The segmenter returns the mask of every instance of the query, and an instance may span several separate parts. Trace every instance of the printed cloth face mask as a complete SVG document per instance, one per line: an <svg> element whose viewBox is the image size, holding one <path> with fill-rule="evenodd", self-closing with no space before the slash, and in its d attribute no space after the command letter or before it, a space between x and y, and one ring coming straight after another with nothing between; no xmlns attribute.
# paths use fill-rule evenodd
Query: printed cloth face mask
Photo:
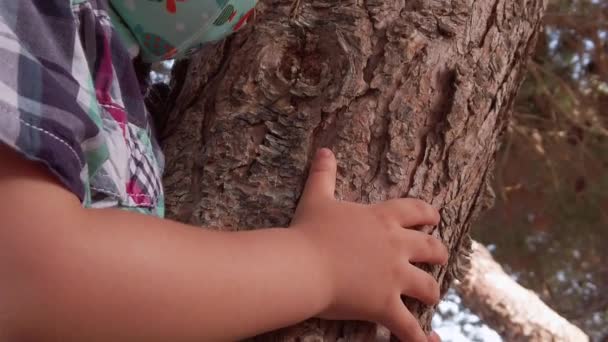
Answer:
<svg viewBox="0 0 608 342"><path fill-rule="evenodd" d="M191 54L207 43L219 40L245 26L253 16L256 0L110 0L112 20L117 31L133 57L140 53L143 61L148 63L169 59L185 57Z"/></svg>

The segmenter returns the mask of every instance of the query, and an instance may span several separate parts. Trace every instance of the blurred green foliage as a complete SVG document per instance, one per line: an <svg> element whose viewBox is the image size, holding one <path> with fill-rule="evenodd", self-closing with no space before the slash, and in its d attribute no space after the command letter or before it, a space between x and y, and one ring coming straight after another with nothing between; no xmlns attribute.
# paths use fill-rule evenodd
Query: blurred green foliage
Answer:
<svg viewBox="0 0 608 342"><path fill-rule="evenodd" d="M520 91L513 110L513 115L496 166L495 188L498 195L496 205L477 225L473 237L488 245L493 245L494 257L523 285L536 291L544 301L565 317L581 327L595 340L608 340L608 43L608 0L550 0L544 30L539 37L536 53L528 66L528 76Z"/></svg>

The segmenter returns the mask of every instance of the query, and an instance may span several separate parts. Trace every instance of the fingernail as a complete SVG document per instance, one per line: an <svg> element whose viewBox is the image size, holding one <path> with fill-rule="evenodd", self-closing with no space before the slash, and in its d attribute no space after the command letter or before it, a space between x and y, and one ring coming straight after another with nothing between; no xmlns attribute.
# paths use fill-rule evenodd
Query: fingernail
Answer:
<svg viewBox="0 0 608 342"><path fill-rule="evenodd" d="M331 156L332 154L331 150L330 150L327 148L322 148L317 151L317 157L320 158L326 158Z"/></svg>

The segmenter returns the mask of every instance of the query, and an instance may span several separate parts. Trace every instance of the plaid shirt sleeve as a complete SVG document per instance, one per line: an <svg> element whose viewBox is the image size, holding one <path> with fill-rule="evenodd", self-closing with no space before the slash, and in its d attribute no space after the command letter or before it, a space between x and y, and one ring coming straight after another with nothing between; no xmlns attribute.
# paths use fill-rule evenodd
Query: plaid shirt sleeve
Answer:
<svg viewBox="0 0 608 342"><path fill-rule="evenodd" d="M0 143L6 144L30 159L44 163L70 191L77 195L85 207L119 207L132 209L162 216L163 209L162 188L160 184L162 156L151 134L148 117L128 53L113 35L113 29L106 11L105 0L77 1L72 3L67 0L30 0L26 1L0 1Z"/></svg>
<svg viewBox="0 0 608 342"><path fill-rule="evenodd" d="M57 175L67 188L76 194L83 200L85 192L80 173L85 172L86 165L81 145L84 141L94 141L100 130L77 102L79 83L72 75L72 57L70 52L74 50L75 36L77 32L69 4L62 7L53 6L54 1L1 1L0 6L0 60L2 64L0 71L0 140L19 151L31 159L44 162Z"/></svg>

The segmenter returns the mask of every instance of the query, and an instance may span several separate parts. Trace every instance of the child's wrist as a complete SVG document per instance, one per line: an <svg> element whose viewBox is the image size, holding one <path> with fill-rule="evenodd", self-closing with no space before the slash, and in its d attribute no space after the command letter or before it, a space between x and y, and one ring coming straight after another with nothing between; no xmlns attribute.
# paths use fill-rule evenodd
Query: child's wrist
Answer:
<svg viewBox="0 0 608 342"><path fill-rule="evenodd" d="M316 307L314 316L317 316L326 310L332 304L333 292L332 278L329 263L326 259L325 255L314 240L300 227L290 227L289 231L297 245L303 246L297 250L303 250L306 256L306 259L312 261L307 264L307 268L300 271L305 272L313 285L314 290L312 295L315 299Z"/></svg>

